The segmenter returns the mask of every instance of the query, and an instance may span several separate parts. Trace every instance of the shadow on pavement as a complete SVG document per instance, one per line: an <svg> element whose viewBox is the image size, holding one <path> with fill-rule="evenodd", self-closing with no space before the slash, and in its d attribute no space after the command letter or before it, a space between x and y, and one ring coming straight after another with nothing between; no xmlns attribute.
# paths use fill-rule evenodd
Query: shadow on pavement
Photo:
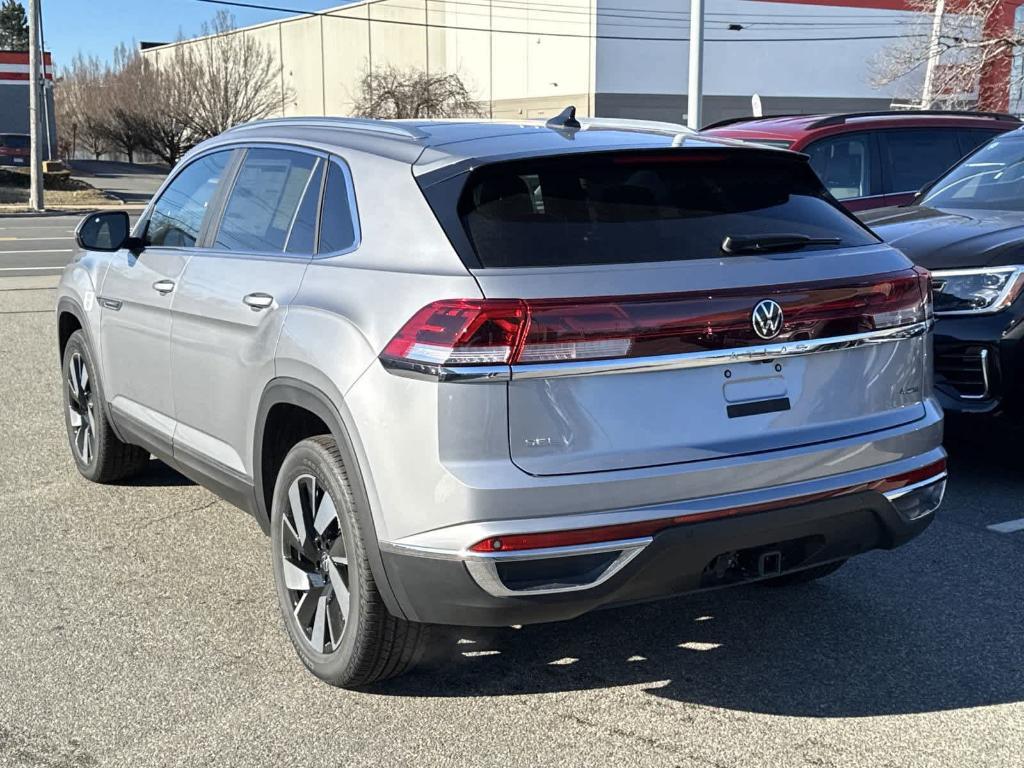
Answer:
<svg viewBox="0 0 1024 768"><path fill-rule="evenodd" d="M134 487L180 487L197 485L192 480L179 473L161 461L151 458L148 465L140 474L118 483L123 486Z"/></svg>
<svg viewBox="0 0 1024 768"><path fill-rule="evenodd" d="M1019 469L1019 451L1007 454L1015 431L1004 436L989 431L985 451L956 444L951 465L954 486L945 512L949 524L935 525L901 551L867 554L821 582L777 590L754 586L700 594L649 604L596 612L567 623L489 630L461 630L447 635L422 671L374 687L372 693L432 697L500 696L640 685L659 698L741 711L805 717L855 717L939 711L1024 701L1024 664L1020 664L1024 619L1024 548L984 529L983 490L994 481L1024 498L1024 479Z"/></svg>

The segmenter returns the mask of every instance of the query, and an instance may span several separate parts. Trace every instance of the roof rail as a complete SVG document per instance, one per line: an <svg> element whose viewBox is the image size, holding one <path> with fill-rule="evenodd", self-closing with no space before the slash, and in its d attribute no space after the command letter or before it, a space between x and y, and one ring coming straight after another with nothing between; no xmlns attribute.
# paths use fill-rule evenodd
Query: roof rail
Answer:
<svg viewBox="0 0 1024 768"><path fill-rule="evenodd" d="M417 141L429 137L426 133L416 127L393 121L362 118L340 117L287 117L254 121L238 125L230 129L231 132L277 125L287 125L303 127L323 127L380 134Z"/></svg>
<svg viewBox="0 0 1024 768"><path fill-rule="evenodd" d="M579 121L584 129L591 129L628 130L672 135L697 133L693 129L681 124L659 121L653 121L636 119L592 117L594 118L581 118Z"/></svg>
<svg viewBox="0 0 1024 768"><path fill-rule="evenodd" d="M1021 123L1020 118L1007 113L975 111L933 110L885 110L832 115L823 118L807 126L810 129L842 124L852 119L876 117L899 116L923 116L964 117Z"/></svg>
<svg viewBox="0 0 1024 768"><path fill-rule="evenodd" d="M702 131L719 128L742 122L751 122L761 120L769 120L781 118L798 117L807 116L799 113L786 113L780 114L757 116L752 115L727 118L705 126L700 129Z"/></svg>

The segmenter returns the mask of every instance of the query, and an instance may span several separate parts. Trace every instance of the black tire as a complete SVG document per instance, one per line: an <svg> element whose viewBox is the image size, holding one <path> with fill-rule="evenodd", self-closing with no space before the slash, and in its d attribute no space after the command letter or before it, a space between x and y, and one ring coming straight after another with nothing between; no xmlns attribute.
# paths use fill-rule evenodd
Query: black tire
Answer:
<svg viewBox="0 0 1024 768"><path fill-rule="evenodd" d="M70 448L78 470L88 480L99 483L110 483L122 480L137 474L148 465L150 453L142 448L122 442L114 433L106 415L104 394L98 370L83 331L79 330L71 335L65 347L62 365L64 414Z"/></svg>
<svg viewBox="0 0 1024 768"><path fill-rule="evenodd" d="M759 583L769 587L784 587L811 582L825 577L839 570L847 561L839 560L766 580Z"/></svg>
<svg viewBox="0 0 1024 768"><path fill-rule="evenodd" d="M302 441L288 452L276 480L271 513L271 542L275 583L286 630L301 660L315 676L336 687L357 688L403 674L417 664L429 642L427 626L394 617L385 606L375 583L366 554L367 535L357 514L350 479L336 443L331 436L319 436ZM324 508L326 498L335 514L333 523ZM303 518L300 523L294 509L297 500ZM317 601L315 611L308 602L311 598ZM348 596L339 600L343 586Z"/></svg>

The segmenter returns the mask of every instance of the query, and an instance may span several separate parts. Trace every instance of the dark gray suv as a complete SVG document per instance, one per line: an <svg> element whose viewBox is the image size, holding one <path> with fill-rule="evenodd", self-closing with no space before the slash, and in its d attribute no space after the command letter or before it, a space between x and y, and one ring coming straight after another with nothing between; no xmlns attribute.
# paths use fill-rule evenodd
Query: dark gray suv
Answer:
<svg viewBox="0 0 1024 768"><path fill-rule="evenodd" d="M285 624L299 655L312 672L333 685L358 686L400 673L416 663L432 625L508 625L570 618L595 608L757 580L789 583L821 577L860 552L902 544L928 526L946 485L941 413L931 392L929 277L838 207L800 154L697 136L678 126L575 119L570 111L550 122L379 122L323 118L274 120L241 126L197 147L177 167L132 231L123 213L90 215L77 232L83 252L65 271L57 297L68 438L82 475L107 483L140 471L153 454L252 514L270 534L273 568Z"/></svg>

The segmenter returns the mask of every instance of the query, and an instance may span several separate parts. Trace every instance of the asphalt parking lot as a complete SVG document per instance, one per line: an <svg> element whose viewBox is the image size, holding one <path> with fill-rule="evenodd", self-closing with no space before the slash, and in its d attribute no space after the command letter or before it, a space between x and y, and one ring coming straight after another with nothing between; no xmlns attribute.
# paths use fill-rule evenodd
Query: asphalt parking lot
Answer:
<svg viewBox="0 0 1024 768"><path fill-rule="evenodd" d="M599 613L565 624L450 634L423 671L362 693L330 689L305 672L284 635L274 595L267 542L252 519L157 463L131 484L101 487L82 480L74 470L63 432L51 289L41 270L0 273L0 563L0 766L360 765L587 766L1017 766L1024 755L1024 530L1001 532L988 527L1024 517L1024 489L1019 434L985 425L951 442L951 485L938 519L922 537L899 551L868 554L820 583L783 590L747 587ZM69 246L54 237L52 262ZM0 267L8 268L16 257L0 255Z"/></svg>

